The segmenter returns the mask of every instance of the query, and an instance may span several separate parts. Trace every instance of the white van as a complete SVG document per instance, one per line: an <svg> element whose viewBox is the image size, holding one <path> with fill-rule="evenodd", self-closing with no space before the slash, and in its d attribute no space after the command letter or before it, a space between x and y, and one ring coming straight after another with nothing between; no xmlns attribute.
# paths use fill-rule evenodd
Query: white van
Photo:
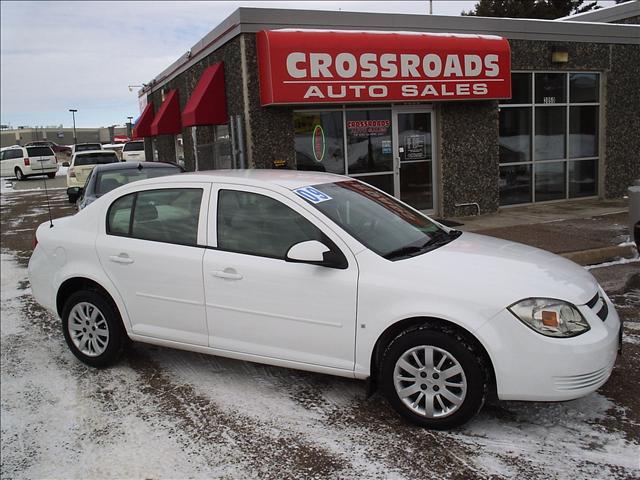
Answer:
<svg viewBox="0 0 640 480"><path fill-rule="evenodd" d="M122 161L138 162L145 161L145 154L144 141L132 141L126 143L122 151Z"/></svg>
<svg viewBox="0 0 640 480"><path fill-rule="evenodd" d="M5 177L10 177L14 176L19 180L25 180L28 176L42 175L46 175L50 178L54 178L59 168L56 157L52 149L48 146L34 146L28 147L14 146L3 149L0 153L0 176Z"/></svg>

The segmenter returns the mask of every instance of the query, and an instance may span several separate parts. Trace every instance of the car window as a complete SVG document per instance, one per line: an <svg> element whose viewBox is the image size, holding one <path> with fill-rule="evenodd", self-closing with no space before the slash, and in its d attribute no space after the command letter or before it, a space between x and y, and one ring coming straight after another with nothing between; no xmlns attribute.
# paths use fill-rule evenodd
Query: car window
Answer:
<svg viewBox="0 0 640 480"><path fill-rule="evenodd" d="M111 170L97 173L96 185L95 190L97 196L102 195L120 186L139 180L181 173L180 167L168 166L165 168L151 168L133 169L129 168L120 170Z"/></svg>
<svg viewBox="0 0 640 480"><path fill-rule="evenodd" d="M131 194L120 198L117 200L110 206L107 218L107 233L117 235L123 235L128 236L130 228L131 211L134 199L136 194Z"/></svg>
<svg viewBox="0 0 640 480"><path fill-rule="evenodd" d="M45 156L53 156L54 154L50 147L46 146L35 146L33 147L27 147L27 152L30 157Z"/></svg>
<svg viewBox="0 0 640 480"><path fill-rule="evenodd" d="M119 161L115 153L111 151L105 151L103 152L99 152L87 154L79 155L76 156L74 162L74 166L79 166L101 164L115 163Z"/></svg>
<svg viewBox="0 0 640 480"><path fill-rule="evenodd" d="M322 241L323 236L320 230L299 214L284 204L272 198L259 194L230 190L220 190L218 196L217 221L218 248L236 252L284 259L290 247L302 241L313 240Z"/></svg>
<svg viewBox="0 0 640 480"><path fill-rule="evenodd" d="M144 143L142 142L131 142L124 145L123 151L143 151L144 149Z"/></svg>
<svg viewBox="0 0 640 480"><path fill-rule="evenodd" d="M19 149L14 149L9 151L7 157L8 158L14 159L16 158L20 158L23 156L23 152L21 148L17 148Z"/></svg>
<svg viewBox="0 0 640 480"><path fill-rule="evenodd" d="M81 145L76 145L75 150L77 152L93 150L99 150L102 148L101 144L79 144Z"/></svg>
<svg viewBox="0 0 640 480"><path fill-rule="evenodd" d="M185 245L197 245L197 235L201 201L203 193L203 189L189 188L165 189L145 191L128 195L117 200L110 207L107 218L107 233L112 234L129 236L135 238Z"/></svg>

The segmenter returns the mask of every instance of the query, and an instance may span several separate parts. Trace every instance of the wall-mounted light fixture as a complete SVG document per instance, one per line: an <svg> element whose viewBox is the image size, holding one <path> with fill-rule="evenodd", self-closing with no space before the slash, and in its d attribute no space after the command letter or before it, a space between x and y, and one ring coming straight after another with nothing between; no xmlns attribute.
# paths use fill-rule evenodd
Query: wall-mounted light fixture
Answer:
<svg viewBox="0 0 640 480"><path fill-rule="evenodd" d="M567 49L563 47L552 47L551 54L551 63L567 63L569 60L569 55Z"/></svg>

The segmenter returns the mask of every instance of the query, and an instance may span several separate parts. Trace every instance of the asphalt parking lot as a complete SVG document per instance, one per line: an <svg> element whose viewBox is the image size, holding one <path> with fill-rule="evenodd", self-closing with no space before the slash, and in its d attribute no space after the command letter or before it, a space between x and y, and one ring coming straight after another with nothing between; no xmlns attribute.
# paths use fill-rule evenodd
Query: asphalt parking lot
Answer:
<svg viewBox="0 0 640 480"><path fill-rule="evenodd" d="M48 219L44 191L29 189L1 193L2 318L1 323L1 478L448 478L452 479L519 478L626 479L640 476L640 263L632 262L590 269L614 301L625 324L622 354L608 383L597 392L579 400L555 404L491 401L471 424L450 432L432 432L408 425L396 415L378 394L368 399L362 382L138 344L131 346L118 366L98 371L82 365L66 348L58 320L33 302L26 271L36 226ZM50 203L54 218L73 213L64 190L51 184ZM22 182L38 189L41 180Z"/></svg>

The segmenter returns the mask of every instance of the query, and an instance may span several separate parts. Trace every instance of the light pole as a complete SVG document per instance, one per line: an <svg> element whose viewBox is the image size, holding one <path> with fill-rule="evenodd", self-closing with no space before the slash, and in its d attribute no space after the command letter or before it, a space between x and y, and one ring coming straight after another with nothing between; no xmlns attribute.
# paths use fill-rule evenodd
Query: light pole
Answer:
<svg viewBox="0 0 640 480"><path fill-rule="evenodd" d="M127 135L131 141L132 137L132 121L133 117L132 116L128 116L127 119L128 119L127 130Z"/></svg>
<svg viewBox="0 0 640 480"><path fill-rule="evenodd" d="M69 113L70 111L72 113L73 121L73 127L74 141L74 145L78 144L77 143L76 127L75 120L75 114L77 111L77 109L69 109Z"/></svg>

